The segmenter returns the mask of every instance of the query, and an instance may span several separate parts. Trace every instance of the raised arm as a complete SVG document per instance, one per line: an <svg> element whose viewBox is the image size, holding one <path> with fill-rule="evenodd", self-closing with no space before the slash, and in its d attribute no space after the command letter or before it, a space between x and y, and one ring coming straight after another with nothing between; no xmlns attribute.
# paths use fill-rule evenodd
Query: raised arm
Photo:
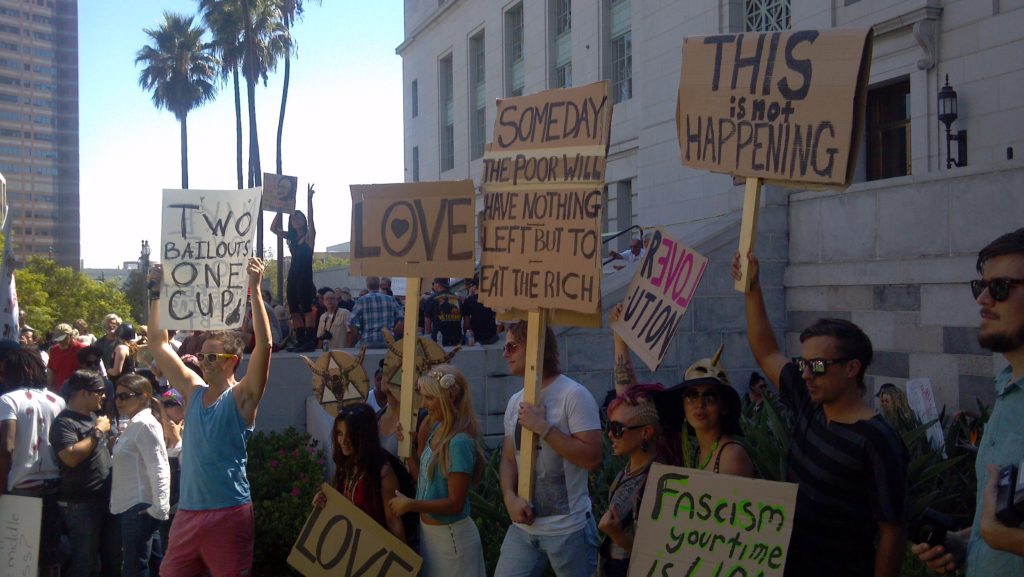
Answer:
<svg viewBox="0 0 1024 577"><path fill-rule="evenodd" d="M751 278L750 290L745 296L748 342L755 359L766 376L778 389L781 371L788 361L778 345L768 317L759 280L759 261L752 253L747 255L748 261L748 273ZM737 252L734 257L732 265L732 275L735 280L740 278L740 261L741 255Z"/></svg>
<svg viewBox="0 0 1024 577"><path fill-rule="evenodd" d="M282 218L283 213L278 212L272 221L270 228L271 232L277 236L282 238L286 238L286 235L282 227Z"/></svg>
<svg viewBox="0 0 1024 577"><path fill-rule="evenodd" d="M623 339L613 330L614 350L614 385L616 394L621 395L630 387L637 384L636 374L629 348ZM609 325L620 318L623 308L623 302L611 308L608 313Z"/></svg>
<svg viewBox="0 0 1024 577"><path fill-rule="evenodd" d="M160 315L161 309L160 305L162 276L162 264L153 264L149 272L149 309L148 344L150 352L158 368L167 378L171 386L181 394L186 400L191 399L192 393L195 387L205 385L201 377L186 367L177 354L169 345L167 332L162 328Z"/></svg>
<svg viewBox="0 0 1024 577"><path fill-rule="evenodd" d="M314 184L310 183L307 188L307 229L306 242L310 248L314 248L315 244L315 238L316 234L314 222L313 205L313 197L315 193Z"/></svg>
<svg viewBox="0 0 1024 577"><path fill-rule="evenodd" d="M243 418L250 427L255 421L256 411L264 393L269 374L270 355L272 346L269 319L261 293L260 285L263 277L264 265L260 258L250 257L247 269L249 277L249 292L252 304L254 339L254 347L250 356L245 376L237 385L241 395L238 399L240 404L239 409Z"/></svg>

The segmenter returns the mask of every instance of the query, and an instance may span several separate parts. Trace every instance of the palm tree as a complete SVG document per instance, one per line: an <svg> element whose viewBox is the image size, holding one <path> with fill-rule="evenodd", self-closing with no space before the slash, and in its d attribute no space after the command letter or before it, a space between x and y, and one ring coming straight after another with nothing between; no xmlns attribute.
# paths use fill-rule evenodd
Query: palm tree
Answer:
<svg viewBox="0 0 1024 577"><path fill-rule="evenodd" d="M232 79L236 120L236 166L237 188L242 189L245 185L243 170L243 140L239 72L239 67L242 60L242 50L243 17L241 8L237 1L211 0L199 0L199 11L206 25L213 35L212 47L221 61L220 74L223 81L230 75Z"/></svg>
<svg viewBox="0 0 1024 577"><path fill-rule="evenodd" d="M182 188L188 188L187 131L187 116L190 111L213 98L216 92L214 81L217 73L218 61L202 39L205 29L199 25L193 25L193 18L165 11L164 20L158 28L143 30L151 40L151 44L143 47L136 55L135 63L144 65L139 77L139 84L144 90L151 91L154 105L159 109L164 108L172 112L179 121L181 130L181 154Z"/></svg>
<svg viewBox="0 0 1024 577"><path fill-rule="evenodd" d="M293 50L289 50L284 53L284 71L283 86L276 142L276 150L277 154L276 163L277 174L283 174L282 148L283 130L290 79L290 57ZM285 29L289 31L296 20L302 17L304 11L303 0L279 0L282 19ZM310 0L320 4L322 0Z"/></svg>

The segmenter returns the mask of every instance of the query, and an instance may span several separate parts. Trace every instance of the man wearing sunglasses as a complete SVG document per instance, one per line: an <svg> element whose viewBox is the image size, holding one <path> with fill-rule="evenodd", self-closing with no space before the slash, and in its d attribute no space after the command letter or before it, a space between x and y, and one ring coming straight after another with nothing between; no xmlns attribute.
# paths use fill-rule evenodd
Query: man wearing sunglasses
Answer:
<svg viewBox="0 0 1024 577"><path fill-rule="evenodd" d="M561 374L557 341L549 326L546 331L540 389L540 404L534 405L523 402L524 391L520 390L509 399L504 418L504 437L500 467L500 480L505 506L513 523L506 532L494 577L517 577L537 574L542 566L549 565L558 577L592 577L597 565L597 527L592 515L588 484L588 471L598 468L604 453L600 418L596 401L583 385ZM535 460L533 501L529 502L518 495L519 452L523 428L535 432L538 448ZM508 332L503 355L511 374L522 377L526 371L527 322L516 323Z"/></svg>
<svg viewBox="0 0 1024 577"><path fill-rule="evenodd" d="M1021 417L1024 413L1024 227L998 238L980 251L976 266L981 278L971 282L971 290L980 309L979 344L986 349L1002 354L1010 364L995 379L996 400L985 428L976 458L977 489L975 518L972 526L958 532L948 534L944 544L933 547L926 543L916 544L912 551L938 573L952 572L964 563L967 577L995 575L1024 575L1024 528L1006 525L996 517L996 483L1000 470L1007 465L1020 465L1024 459L1024 428L1021 424Z"/></svg>
<svg viewBox="0 0 1024 577"><path fill-rule="evenodd" d="M267 383L272 345L268 314L262 298L252 299L254 345L244 377L236 382L234 373L240 362L244 344L235 331L210 331L198 355L202 377L188 368L169 345L166 332L160 326L160 283L163 277L161 265L154 265L150 271L150 334L150 349L157 366L187 402L186 417L188 424L183 430L178 511L172 523L167 551L160 568L161 577L192 577L209 573L214 576L251 574L254 524L249 484L246 475L246 446L254 428L257 411ZM249 295L259 295L264 266L260 259L252 257L247 266Z"/></svg>
<svg viewBox="0 0 1024 577"><path fill-rule="evenodd" d="M864 376L873 356L871 341L857 325L843 319L820 319L801 332L801 356L790 360L781 352L768 318L759 281L758 259L751 254L747 256L751 287L745 298L748 340L752 351L765 376L779 388L780 399L797 417L789 449L786 480L799 485L795 518L785 573L786 577L897 577L905 553L908 452L896 432L866 402ZM733 259L733 277L740 279L740 253Z"/></svg>

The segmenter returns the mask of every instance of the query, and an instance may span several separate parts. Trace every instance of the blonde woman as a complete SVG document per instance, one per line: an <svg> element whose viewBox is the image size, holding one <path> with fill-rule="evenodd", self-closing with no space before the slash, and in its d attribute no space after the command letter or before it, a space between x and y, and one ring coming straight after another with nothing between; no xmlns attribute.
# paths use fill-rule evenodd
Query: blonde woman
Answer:
<svg viewBox="0 0 1024 577"><path fill-rule="evenodd" d="M469 487L481 480L485 460L478 441L478 424L467 381L459 369L452 365L438 365L420 377L418 383L422 405L429 415L425 425L431 427L429 436L421 454L416 499L408 498L397 491L389 506L398 516L410 511L419 513L421 522L420 552L423 559L422 577L485 575L481 540L476 525L470 517Z"/></svg>

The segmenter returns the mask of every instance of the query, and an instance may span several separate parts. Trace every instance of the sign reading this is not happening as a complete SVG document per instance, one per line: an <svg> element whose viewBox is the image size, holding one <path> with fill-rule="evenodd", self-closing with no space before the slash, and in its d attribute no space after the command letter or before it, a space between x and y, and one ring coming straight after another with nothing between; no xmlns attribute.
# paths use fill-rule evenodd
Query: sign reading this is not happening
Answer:
<svg viewBox="0 0 1024 577"><path fill-rule="evenodd" d="M775 182L845 187L853 176L863 120L872 49L871 29L835 29L761 33L727 34L685 38L684 42L676 121L683 165Z"/></svg>
<svg viewBox="0 0 1024 577"><path fill-rule="evenodd" d="M663 228L657 227L652 234L650 244L638 267L629 287L620 318L611 325L614 330L652 371L657 369L664 357L707 267L708 259L670 236Z"/></svg>
<svg viewBox="0 0 1024 577"><path fill-rule="evenodd" d="M253 252L252 236L255 231L261 188L239 190L214 191L196 190L164 190L163 199L160 257L163 267L163 280L161 290L161 319L163 328L189 330L237 329L242 324L247 297L248 283L247 263Z"/></svg>
<svg viewBox="0 0 1024 577"><path fill-rule="evenodd" d="M784 571L796 506L797 485L718 474L654 463L650 469L641 506L628 577L705 577L740 576L781 577Z"/></svg>
<svg viewBox="0 0 1024 577"><path fill-rule="evenodd" d="M415 577L418 573L423 560L415 552L337 491L325 483L321 488L328 500L324 507L315 507L299 535L287 560L289 564L307 577Z"/></svg>
<svg viewBox="0 0 1024 577"><path fill-rule="evenodd" d="M475 189L471 180L456 181L355 185L350 186L353 201L352 222L352 274L360 276L437 277L468 277L473 275L474 265L475 217L473 208Z"/></svg>
<svg viewBox="0 0 1024 577"><path fill-rule="evenodd" d="M541 308L595 314L600 305L602 192L611 117L610 87L607 81L579 87L544 91L536 94L499 100L492 141L485 150L482 180L484 207L480 220L481 262L479 292L481 301L491 308L531 311Z"/></svg>

